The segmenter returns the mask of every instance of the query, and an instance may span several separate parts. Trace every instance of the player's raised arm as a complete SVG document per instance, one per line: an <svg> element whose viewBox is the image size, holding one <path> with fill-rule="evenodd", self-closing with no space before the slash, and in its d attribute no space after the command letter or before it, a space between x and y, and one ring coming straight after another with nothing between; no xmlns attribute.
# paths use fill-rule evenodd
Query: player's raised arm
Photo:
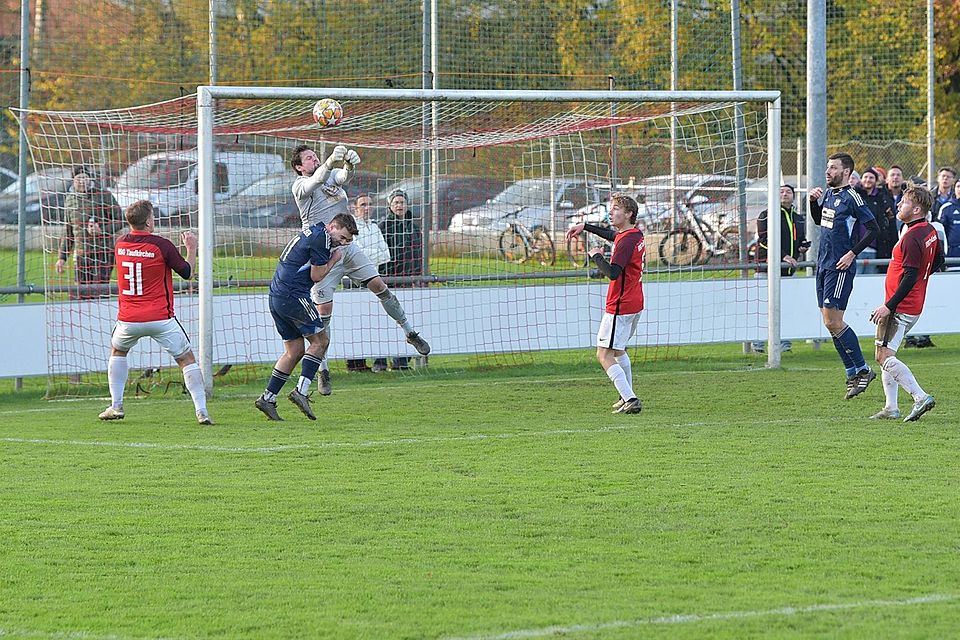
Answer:
<svg viewBox="0 0 960 640"><path fill-rule="evenodd" d="M188 276L182 276L186 279L192 277L195 272L195 268L197 252L198 242L196 235L190 230L181 233L181 241L186 249L186 255L184 259L189 266L190 272Z"/></svg>

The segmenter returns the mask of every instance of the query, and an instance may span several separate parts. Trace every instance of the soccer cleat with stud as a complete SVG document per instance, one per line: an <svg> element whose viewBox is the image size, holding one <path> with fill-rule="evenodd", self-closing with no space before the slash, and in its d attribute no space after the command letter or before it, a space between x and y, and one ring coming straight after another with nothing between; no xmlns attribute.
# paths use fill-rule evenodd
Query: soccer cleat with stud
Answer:
<svg viewBox="0 0 960 640"><path fill-rule="evenodd" d="M318 389L320 394L324 396L329 396L332 392L332 385L329 370L321 370L320 372Z"/></svg>
<svg viewBox="0 0 960 640"><path fill-rule="evenodd" d="M429 354L431 350L429 345L416 331L406 335L406 341L414 347L418 353L425 356Z"/></svg>
<svg viewBox="0 0 960 640"><path fill-rule="evenodd" d="M295 388L288 396L288 399L299 408L302 413L310 420L316 420L316 416L313 411L308 397L300 392Z"/></svg>
<svg viewBox="0 0 960 640"><path fill-rule="evenodd" d="M885 408L875 414L870 416L870 419L877 420L895 420L901 418L901 412L897 409L889 410Z"/></svg>
<svg viewBox="0 0 960 640"><path fill-rule="evenodd" d="M639 414L642 410L642 406L641 401L637 398L633 398L624 402L619 409L615 410L614 413L629 414Z"/></svg>
<svg viewBox="0 0 960 640"><path fill-rule="evenodd" d="M919 420L920 417L935 407L936 403L935 399L932 395L928 395L919 401L915 402L912 409L908 415L904 418L904 422L911 422Z"/></svg>
<svg viewBox="0 0 960 640"><path fill-rule="evenodd" d="M621 397L617 402L612 405L613 412L616 413L622 407L625 402Z"/></svg>
<svg viewBox="0 0 960 640"><path fill-rule="evenodd" d="M102 412L98 416L100 420L120 420L124 419L125 415L123 408L117 408L113 406L109 406Z"/></svg>
<svg viewBox="0 0 960 640"><path fill-rule="evenodd" d="M278 414L276 402L270 402L266 400L261 395L255 402L255 407L263 413L270 421L283 421L283 418Z"/></svg>
<svg viewBox="0 0 960 640"><path fill-rule="evenodd" d="M207 412L200 410L199 409L196 413L197 420L200 425L214 425L214 423Z"/></svg>
<svg viewBox="0 0 960 640"><path fill-rule="evenodd" d="M875 372L871 369L860 372L848 381L848 388L845 399L850 399L863 393L868 387L870 383L877 377Z"/></svg>

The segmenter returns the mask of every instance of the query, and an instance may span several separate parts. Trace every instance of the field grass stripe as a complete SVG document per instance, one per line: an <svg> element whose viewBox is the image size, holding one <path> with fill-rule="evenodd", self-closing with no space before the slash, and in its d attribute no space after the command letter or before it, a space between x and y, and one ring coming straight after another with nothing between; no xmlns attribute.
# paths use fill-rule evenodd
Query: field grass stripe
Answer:
<svg viewBox="0 0 960 640"><path fill-rule="evenodd" d="M149 449L170 451L181 450L189 450L234 453L268 453L311 448L310 444L295 444L255 447L235 447L212 445L170 444L142 442L122 442L100 441L65 440L5 437L0 438L0 442L19 444L30 444L70 446L105 447L122 448Z"/></svg>
<svg viewBox="0 0 960 640"><path fill-rule="evenodd" d="M944 602L951 602L960 599L959 594L933 594L914 598L894 600L870 600L846 603L831 603L798 607L784 607L764 610L723 612L710 614L681 614L651 618L592 624L578 624L566 626L553 626L536 629L519 630L490 635L451 637L446 640L516 640L583 633L593 633L606 630L627 629L646 626L683 624L744 619L760 617L784 617L807 614L865 609L901 607Z"/></svg>
<svg viewBox="0 0 960 640"><path fill-rule="evenodd" d="M175 444L140 442L123 442L92 440L71 440L7 437L0 438L0 442L15 444L125 448L149 450L172 451L180 450L225 453L260 454L316 449L351 448L370 448L460 442L469 442L551 437L569 435L593 435L653 428L680 428L722 426L726 423L719 422L692 422L655 425L641 422L631 422L594 428L570 429L560 429L545 431L467 434L456 436L414 437L346 442L297 443L268 446L233 446L190 444ZM785 418L750 422L755 425L770 425L792 423L793 419Z"/></svg>

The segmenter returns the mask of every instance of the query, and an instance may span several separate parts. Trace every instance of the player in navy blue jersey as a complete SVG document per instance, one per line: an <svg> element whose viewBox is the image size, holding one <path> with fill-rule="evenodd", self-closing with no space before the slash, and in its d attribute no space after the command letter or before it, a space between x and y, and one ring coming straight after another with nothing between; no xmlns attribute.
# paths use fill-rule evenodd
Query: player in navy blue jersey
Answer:
<svg viewBox="0 0 960 640"><path fill-rule="evenodd" d="M309 402L307 393L329 345L329 337L316 307L311 300L310 291L315 282L321 281L342 257L338 246L348 244L358 232L354 218L347 214L337 214L328 224L318 223L302 231L288 243L281 254L269 291L269 307L277 330L283 341L284 352L277 361L264 392L255 402L255 406L271 420L282 420L277 411L276 399L297 363L303 360L298 386L287 396L310 420L316 419ZM309 345L304 349L304 338Z"/></svg>
<svg viewBox="0 0 960 640"><path fill-rule="evenodd" d="M854 170L854 161L848 153L836 153L829 157L825 174L828 188L826 192L818 186L810 191L810 211L813 221L820 226L820 242L818 252L816 276L816 291L824 325L830 333L845 368L847 379L845 399L849 399L864 392L877 374L866 364L856 333L845 322L843 317L853 288L853 281L856 274L856 256L879 235L879 226L860 194L850 186L850 177ZM854 225L858 220L868 232L855 243L853 237Z"/></svg>

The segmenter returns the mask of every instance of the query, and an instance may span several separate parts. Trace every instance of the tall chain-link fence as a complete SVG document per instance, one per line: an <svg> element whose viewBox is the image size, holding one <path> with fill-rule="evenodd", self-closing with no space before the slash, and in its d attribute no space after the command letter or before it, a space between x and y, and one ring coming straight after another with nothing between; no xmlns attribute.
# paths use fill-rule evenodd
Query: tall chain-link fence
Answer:
<svg viewBox="0 0 960 640"><path fill-rule="evenodd" d="M671 82L671 11L675 7L678 90L729 89L734 85L730 0L436 0L436 25L423 15L430 0L351 0L216 0L211 21L209 0L32 0L29 5L30 108L102 109L149 103L189 94L210 81L212 59L217 84L366 87L421 87L426 80L441 88L524 89L669 89ZM860 3L827 3L828 142L832 149L843 143L861 166L900 164L906 175L925 174L927 34L926 2L893 3L870 0ZM743 89L780 89L783 94L783 168L786 175L798 174L796 140L805 136L806 0L744 0L739 3ZM958 165L960 129L956 115L960 101L960 30L952 0L935 1L935 34L937 127L936 164ZM21 1L1 0L0 5L0 104L16 107L19 97ZM10 193L0 195L0 288L16 285L17 197ZM5 111L0 129L0 168L16 170L17 136L15 120ZM28 241L27 282L42 282L42 259ZM644 166L622 166L620 176L645 176ZM215 38L209 36L210 23L216 24ZM0 175L0 188L12 178Z"/></svg>

